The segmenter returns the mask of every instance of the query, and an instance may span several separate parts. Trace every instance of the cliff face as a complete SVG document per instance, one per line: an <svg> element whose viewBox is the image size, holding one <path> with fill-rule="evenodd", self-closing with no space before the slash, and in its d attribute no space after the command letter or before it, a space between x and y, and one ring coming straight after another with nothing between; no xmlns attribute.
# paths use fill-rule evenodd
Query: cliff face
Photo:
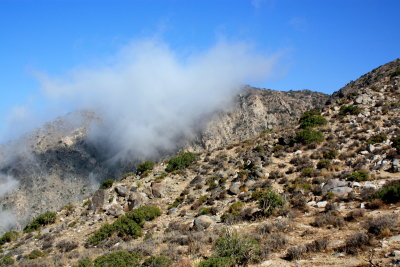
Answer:
<svg viewBox="0 0 400 267"><path fill-rule="evenodd" d="M190 145L194 150L200 151L204 149L213 149L231 143L245 140L253 137L259 133L266 130L279 127L286 127L291 125L297 121L301 114L307 110L315 108L322 108L329 97L325 94L314 92L308 90L284 92L271 90L246 87L241 95L237 96L231 107L224 111L216 113L195 138Z"/></svg>
<svg viewBox="0 0 400 267"><path fill-rule="evenodd" d="M103 156L86 138L90 125L99 121L95 114L88 112L75 112L47 124L42 128L29 135L16 143L3 146L3 154L0 172L13 177L19 182L19 187L5 195L0 202L2 210L12 210L16 215L16 219L20 227L33 217L48 210L56 210L68 204L81 200L93 191L98 185L98 181L113 177L119 173L115 171L116 167L108 165ZM326 101L327 95L304 90L298 91L283 92L246 87L241 95L237 96L232 105L225 110L221 110L203 121L203 126L194 138L186 141L186 149L201 151L214 148L253 137L264 130L289 125L297 120L301 113L309 109L322 106ZM120 174L121 169L129 170L133 166L118 166ZM135 162L134 157L131 162Z"/></svg>

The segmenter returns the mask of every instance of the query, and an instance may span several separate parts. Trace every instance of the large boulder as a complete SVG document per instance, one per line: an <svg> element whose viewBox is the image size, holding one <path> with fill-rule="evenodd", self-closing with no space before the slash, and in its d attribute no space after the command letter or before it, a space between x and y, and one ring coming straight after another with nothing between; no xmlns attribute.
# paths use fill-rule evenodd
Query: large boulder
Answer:
<svg viewBox="0 0 400 267"><path fill-rule="evenodd" d="M117 186L116 185L115 190L117 193L119 195L123 197L124 197L128 196L129 192L129 191L126 187L122 186Z"/></svg>
<svg viewBox="0 0 400 267"><path fill-rule="evenodd" d="M137 192L131 192L129 196L128 203L128 209L131 210L140 207L144 205L146 201L146 197L142 194Z"/></svg>
<svg viewBox="0 0 400 267"><path fill-rule="evenodd" d="M104 206L108 199L108 191L103 189L99 189L93 194L89 208L91 210L97 211L98 210L104 209Z"/></svg>
<svg viewBox="0 0 400 267"><path fill-rule="evenodd" d="M194 223L193 228L196 230L200 231L206 229L212 224L215 222L207 215L203 215L198 217L194 220Z"/></svg>
<svg viewBox="0 0 400 267"><path fill-rule="evenodd" d="M161 183L152 183L151 185L151 189L152 195L156 198L162 198L163 196L163 191Z"/></svg>

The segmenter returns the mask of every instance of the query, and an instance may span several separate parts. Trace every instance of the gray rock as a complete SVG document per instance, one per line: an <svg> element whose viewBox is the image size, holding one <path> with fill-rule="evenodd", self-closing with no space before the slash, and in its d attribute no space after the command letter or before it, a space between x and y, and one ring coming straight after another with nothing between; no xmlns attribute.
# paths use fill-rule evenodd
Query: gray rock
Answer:
<svg viewBox="0 0 400 267"><path fill-rule="evenodd" d="M156 198L162 198L163 196L163 192L161 183L152 183L151 185L151 189L152 195Z"/></svg>
<svg viewBox="0 0 400 267"><path fill-rule="evenodd" d="M194 225L193 227L194 229L199 231L202 230L207 229L210 225L214 223L214 222L210 217L206 215L204 215L197 217L194 221Z"/></svg>
<svg viewBox="0 0 400 267"><path fill-rule="evenodd" d="M129 196L128 203L128 209L131 210L142 206L145 204L146 200L145 196L144 196L140 193L135 192L131 192Z"/></svg>
<svg viewBox="0 0 400 267"><path fill-rule="evenodd" d="M319 201L321 202L317 202L316 204L318 208L325 208L328 202L329 201Z"/></svg>
<svg viewBox="0 0 400 267"><path fill-rule="evenodd" d="M240 183L232 183L229 189L229 192L234 195L236 195L240 194L241 190L240 192Z"/></svg>
<svg viewBox="0 0 400 267"><path fill-rule="evenodd" d="M331 179L326 182L322 188L322 193L324 194L328 192L334 188L338 187L342 187L347 186L347 182L337 179Z"/></svg>
<svg viewBox="0 0 400 267"><path fill-rule="evenodd" d="M107 214L117 217L119 217L123 215L124 213L123 209L120 205L116 204L114 204L110 206L107 211Z"/></svg>
<svg viewBox="0 0 400 267"><path fill-rule="evenodd" d="M178 209L176 208L171 208L173 209L169 209L167 213L169 215L176 213Z"/></svg>
<svg viewBox="0 0 400 267"><path fill-rule="evenodd" d="M330 192L334 193L336 195L345 195L351 192L352 192L352 188L345 186L343 187L336 187L330 190Z"/></svg>
<svg viewBox="0 0 400 267"><path fill-rule="evenodd" d="M117 186L116 185L115 190L120 196L125 197L129 194L129 190L126 187L122 186Z"/></svg>
<svg viewBox="0 0 400 267"><path fill-rule="evenodd" d="M104 208L104 206L108 199L108 191L103 189L99 189L93 194L89 208L90 210L94 210L96 211Z"/></svg>
<svg viewBox="0 0 400 267"><path fill-rule="evenodd" d="M392 168L394 172L400 172L400 159L396 159L398 158L394 159L393 158L391 165Z"/></svg>
<svg viewBox="0 0 400 267"><path fill-rule="evenodd" d="M195 178L191 180L190 185L194 185L202 182L203 180L200 176L196 176Z"/></svg>

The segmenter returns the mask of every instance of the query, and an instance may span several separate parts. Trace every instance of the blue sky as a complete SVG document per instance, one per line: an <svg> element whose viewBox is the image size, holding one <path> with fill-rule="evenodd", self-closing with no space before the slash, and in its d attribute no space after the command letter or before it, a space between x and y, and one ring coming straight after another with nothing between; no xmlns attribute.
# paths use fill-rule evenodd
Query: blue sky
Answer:
<svg viewBox="0 0 400 267"><path fill-rule="evenodd" d="M46 104L39 94L39 85L33 73L37 71L43 71L51 75L60 75L77 66L99 62L107 59L132 40L151 37L160 38L181 55L210 47L220 38L251 43L259 53L277 53L281 55L272 77L255 85L278 90L307 89L330 93L376 67L399 57L400 37L400 22L399 17L400 1L396 0L209 0L193 1L185 0L144 0L140 1L104 0L51 0L10 0L0 0L0 129L4 128L5 121L11 110L17 106L30 105L39 108Z"/></svg>

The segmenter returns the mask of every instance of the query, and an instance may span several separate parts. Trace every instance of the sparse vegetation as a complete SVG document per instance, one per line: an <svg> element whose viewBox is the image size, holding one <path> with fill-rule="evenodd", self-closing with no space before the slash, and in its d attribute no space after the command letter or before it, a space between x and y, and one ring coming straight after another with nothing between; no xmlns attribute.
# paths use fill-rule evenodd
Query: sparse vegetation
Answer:
<svg viewBox="0 0 400 267"><path fill-rule="evenodd" d="M179 156L174 157L167 161L168 164L165 170L165 171L170 172L178 170L182 170L188 167L189 166L198 159L198 156L196 154L189 152L183 152L178 155Z"/></svg>
<svg viewBox="0 0 400 267"><path fill-rule="evenodd" d="M400 136L399 136L397 137L396 137L391 140L392 142L392 147L396 149L397 153L400 154Z"/></svg>
<svg viewBox="0 0 400 267"><path fill-rule="evenodd" d="M143 235L141 228L145 221L150 221L157 217L161 215L161 210L154 206L144 206L126 213L125 215L120 217L115 221L111 224L106 223L99 229L92 234L88 239L88 245L97 245L108 238L113 234L123 237L137 238Z"/></svg>
<svg viewBox="0 0 400 267"><path fill-rule="evenodd" d="M267 216L271 215L274 211L276 209L280 207L283 207L284 203L285 203L282 197L278 194L270 189L265 189L267 190L262 190L254 191L252 197L254 199L258 201L259 207L259 208L263 210L264 215Z"/></svg>
<svg viewBox="0 0 400 267"><path fill-rule="evenodd" d="M153 161L145 161L141 163L137 166L137 171L136 169L137 174L142 174L148 171L150 171L154 168L154 164L155 165Z"/></svg>
<svg viewBox="0 0 400 267"><path fill-rule="evenodd" d="M361 108L357 106L353 105L345 105L340 107L339 115L343 115L341 116L348 115L359 115L357 114L361 113Z"/></svg>
<svg viewBox="0 0 400 267"><path fill-rule="evenodd" d="M101 184L99 189L107 189L112 187L112 186L115 181L114 179L108 179L104 181L103 180L102 184Z"/></svg>
<svg viewBox="0 0 400 267"><path fill-rule="evenodd" d="M392 214L388 215L383 215L374 219L366 221L366 228L370 234L378 235L388 234L395 230L398 224L398 219L397 215Z"/></svg>
<svg viewBox="0 0 400 267"><path fill-rule="evenodd" d="M304 144L302 145L307 145L313 143L319 143L323 141L324 140L324 136L323 133L317 130L315 130L307 128L308 129L301 130L298 132L294 138L294 142L297 143Z"/></svg>
<svg viewBox="0 0 400 267"><path fill-rule="evenodd" d="M304 129L309 128L311 128L324 125L327 124L327 120L323 117L321 116L321 112L320 112L317 110L312 110L304 113L299 120L300 128Z"/></svg>
<svg viewBox="0 0 400 267"><path fill-rule="evenodd" d="M138 254L134 252L129 253L129 252L122 250L118 251L116 251L111 253L107 255L104 255L99 257L94 260L93 265L95 267L129 267L138 267L140 266L140 262L141 256Z"/></svg>
<svg viewBox="0 0 400 267"><path fill-rule="evenodd" d="M42 214L37 217L30 223L25 227L23 231L26 233L35 231L42 227L43 226L54 223L56 219L57 216L56 213L52 212L47 212L43 214Z"/></svg>
<svg viewBox="0 0 400 267"><path fill-rule="evenodd" d="M365 181L369 179L369 175L368 171L364 170L360 170L360 171L353 172L350 176L348 176L347 180L352 181L360 182Z"/></svg>
<svg viewBox="0 0 400 267"><path fill-rule="evenodd" d="M19 233L15 231L10 231L5 233L4 233L2 237L0 239L0 246L5 245L3 244L11 242L17 239L19 235Z"/></svg>
<svg viewBox="0 0 400 267"><path fill-rule="evenodd" d="M370 138L367 143L370 144L382 143L383 142L387 140L387 136L382 134L377 134L379 135L375 135Z"/></svg>
<svg viewBox="0 0 400 267"><path fill-rule="evenodd" d="M3 256L5 257L0 257L0 266L10 266L14 265L15 261L13 257L9 256Z"/></svg>
<svg viewBox="0 0 400 267"><path fill-rule="evenodd" d="M141 266L144 267L171 267L173 266L172 262L168 257L164 256L151 256L144 261Z"/></svg>
<svg viewBox="0 0 400 267"><path fill-rule="evenodd" d="M374 198L377 198L382 200L386 203L396 203L400 201L400 181L399 181L393 185L385 187L384 187L381 189L376 193L375 192Z"/></svg>

